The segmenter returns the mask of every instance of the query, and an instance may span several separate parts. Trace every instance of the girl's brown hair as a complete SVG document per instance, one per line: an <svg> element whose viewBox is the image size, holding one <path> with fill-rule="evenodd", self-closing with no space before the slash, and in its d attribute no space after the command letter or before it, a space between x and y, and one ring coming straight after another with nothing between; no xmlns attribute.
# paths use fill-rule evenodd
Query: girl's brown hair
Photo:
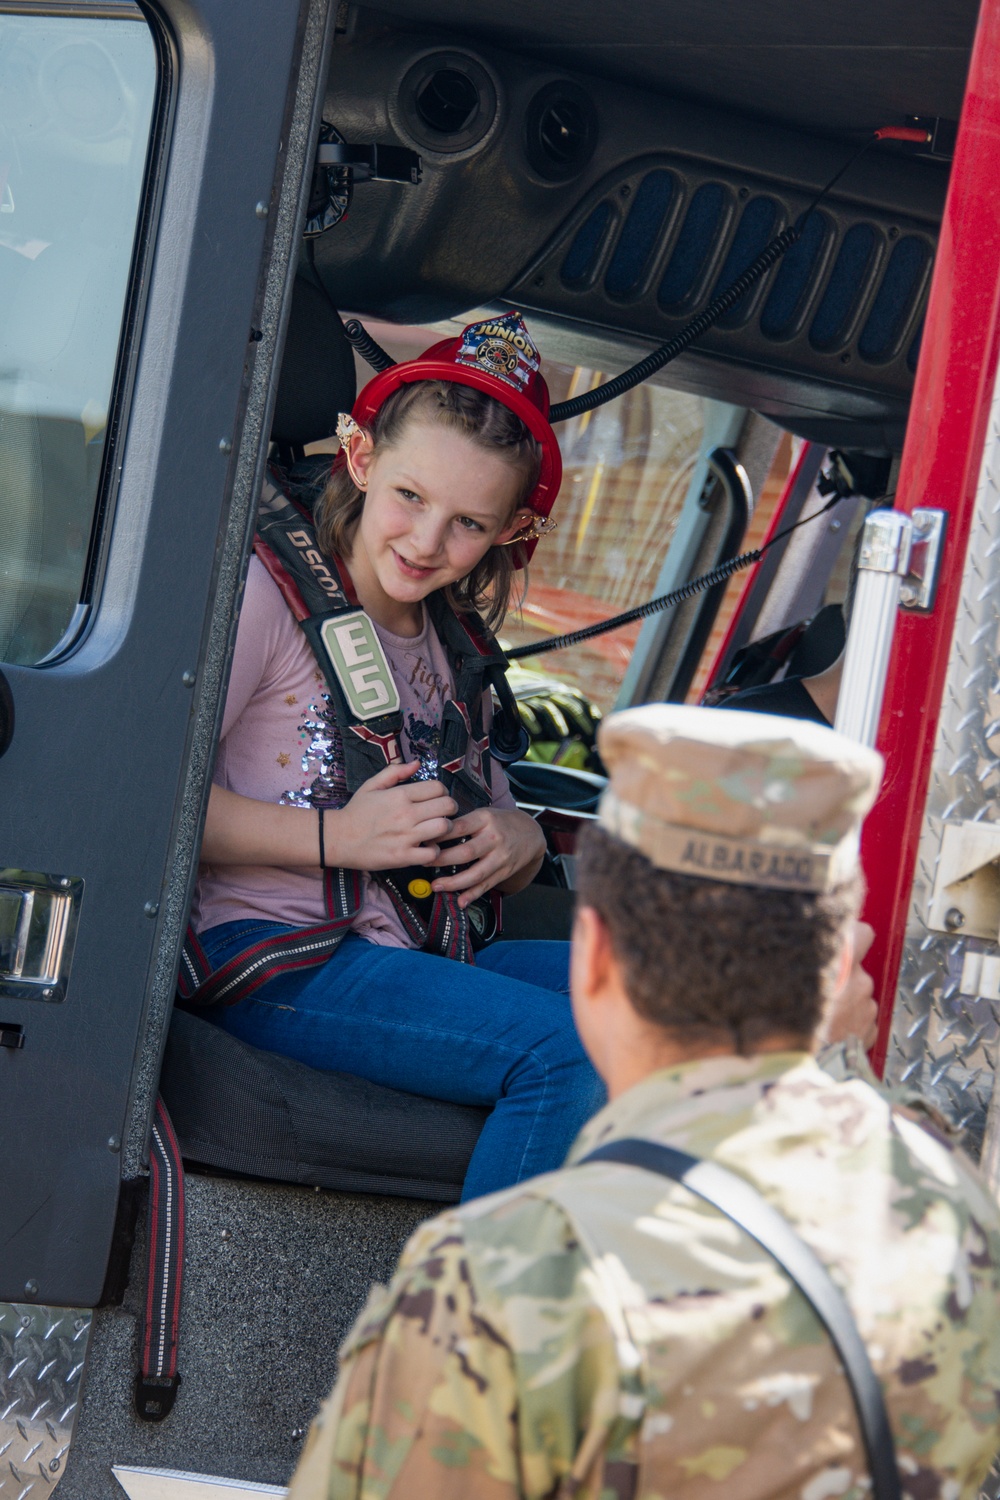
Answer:
<svg viewBox="0 0 1000 1500"><path fill-rule="evenodd" d="M375 451L398 443L409 420L420 417L436 421L505 459L518 474L519 484L511 514L526 503L537 483L541 460L540 445L513 410L477 389L450 381L420 381L405 384L388 397L376 413L369 428ZM523 543L510 546L491 546L472 572L444 590L449 602L458 612L474 610L482 614L489 628L496 630L505 616L518 562L524 563ZM316 509L317 536L324 551L348 557L365 498L351 478L346 465L337 464Z"/></svg>

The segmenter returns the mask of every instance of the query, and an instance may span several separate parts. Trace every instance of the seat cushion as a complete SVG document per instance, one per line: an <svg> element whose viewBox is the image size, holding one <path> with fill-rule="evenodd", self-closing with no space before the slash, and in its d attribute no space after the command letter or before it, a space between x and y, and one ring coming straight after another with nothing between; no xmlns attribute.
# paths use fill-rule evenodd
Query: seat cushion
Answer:
<svg viewBox="0 0 1000 1500"><path fill-rule="evenodd" d="M172 1019L161 1078L161 1092L187 1161L247 1176L340 1190L412 1197L441 1202L458 1202L468 1162L489 1111L401 1093L344 1073L324 1072L245 1044L201 1016L177 1010Z"/></svg>

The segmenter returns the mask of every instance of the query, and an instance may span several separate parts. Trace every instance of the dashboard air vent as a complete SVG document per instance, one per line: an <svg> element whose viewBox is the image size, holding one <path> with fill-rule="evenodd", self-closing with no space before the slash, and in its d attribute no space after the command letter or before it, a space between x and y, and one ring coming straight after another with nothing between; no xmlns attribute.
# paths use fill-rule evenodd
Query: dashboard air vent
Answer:
<svg viewBox="0 0 1000 1500"><path fill-rule="evenodd" d="M481 60L471 54L456 50L436 50L422 56L408 68L401 80L396 95L389 98L390 115L401 134L431 160L452 161L466 157L485 147L498 120L499 108L498 90L494 77Z"/></svg>
<svg viewBox="0 0 1000 1500"><path fill-rule="evenodd" d="M433 72L421 85L415 95L416 110L423 123L430 129L444 136L455 135L467 129L479 107L479 95L474 83L468 74L455 68L442 68Z"/></svg>
<svg viewBox="0 0 1000 1500"><path fill-rule="evenodd" d="M547 84L531 100L526 113L525 151L530 164L539 175L549 181L566 181L581 172L592 157L597 141L597 114L592 101L582 88L568 80Z"/></svg>

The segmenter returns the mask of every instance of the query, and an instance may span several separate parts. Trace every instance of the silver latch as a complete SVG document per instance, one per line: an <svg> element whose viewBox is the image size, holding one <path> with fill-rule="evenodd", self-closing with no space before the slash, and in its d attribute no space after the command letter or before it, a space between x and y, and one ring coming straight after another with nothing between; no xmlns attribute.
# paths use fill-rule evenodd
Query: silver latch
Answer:
<svg viewBox="0 0 1000 1500"><path fill-rule="evenodd" d="M918 507L910 513L913 527L909 563L900 591L900 607L911 612L931 612L935 602L947 522L947 512L939 509Z"/></svg>

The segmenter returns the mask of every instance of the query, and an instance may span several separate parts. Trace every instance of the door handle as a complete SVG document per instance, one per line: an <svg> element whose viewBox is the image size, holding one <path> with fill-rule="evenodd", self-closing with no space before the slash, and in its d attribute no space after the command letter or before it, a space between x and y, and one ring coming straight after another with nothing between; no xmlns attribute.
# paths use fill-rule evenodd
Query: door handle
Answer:
<svg viewBox="0 0 1000 1500"><path fill-rule="evenodd" d="M14 701L8 680L0 671L0 758L5 754L13 739L15 719Z"/></svg>

